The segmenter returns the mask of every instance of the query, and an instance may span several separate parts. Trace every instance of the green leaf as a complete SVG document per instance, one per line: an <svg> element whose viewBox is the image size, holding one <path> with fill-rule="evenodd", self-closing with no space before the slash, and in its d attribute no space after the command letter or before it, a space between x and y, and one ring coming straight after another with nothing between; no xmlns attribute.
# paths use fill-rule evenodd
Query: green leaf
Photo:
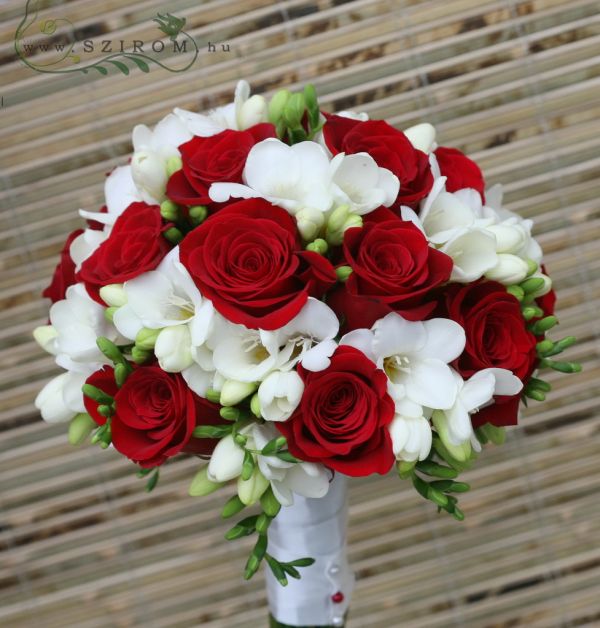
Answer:
<svg viewBox="0 0 600 628"><path fill-rule="evenodd" d="M266 554L265 558L274 576L281 586L287 586L288 582L285 572L282 565L278 561L268 554Z"/></svg>
<svg viewBox="0 0 600 628"><path fill-rule="evenodd" d="M108 74L108 70L102 66L100 65L92 65L91 67L99 72L103 75L107 75Z"/></svg>
<svg viewBox="0 0 600 628"><path fill-rule="evenodd" d="M311 566L315 563L315 559L308 557L303 557L305 558L296 559L292 561L288 561L288 563L286 564L296 567L307 567Z"/></svg>
<svg viewBox="0 0 600 628"><path fill-rule="evenodd" d="M125 75L129 75L129 69L127 65L119 61L113 60L108 60L116 67Z"/></svg>
<svg viewBox="0 0 600 628"><path fill-rule="evenodd" d="M275 454L277 458L287 462L297 463L301 461L292 455L289 451L285 450L286 451L280 451Z"/></svg>
<svg viewBox="0 0 600 628"><path fill-rule="evenodd" d="M133 55L127 55L127 58L131 59L139 68L142 72L148 73L149 71L149 67L147 63L143 60L140 58Z"/></svg>
<svg viewBox="0 0 600 628"><path fill-rule="evenodd" d="M281 565L285 572L295 579L301 579L301 575L299 571L288 563L282 563Z"/></svg>

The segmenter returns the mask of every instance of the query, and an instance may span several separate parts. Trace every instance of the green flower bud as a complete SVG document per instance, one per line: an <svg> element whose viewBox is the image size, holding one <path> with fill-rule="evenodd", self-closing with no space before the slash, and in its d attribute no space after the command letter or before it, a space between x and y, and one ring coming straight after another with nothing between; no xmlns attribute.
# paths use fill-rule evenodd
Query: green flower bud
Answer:
<svg viewBox="0 0 600 628"><path fill-rule="evenodd" d="M537 277L531 277L523 281L520 285L523 290L525 294L534 294L538 291L545 286L545 282L543 278Z"/></svg>
<svg viewBox="0 0 600 628"><path fill-rule="evenodd" d="M176 172L182 169L182 161L181 157L177 156L173 156L168 159L166 165L166 171L169 178Z"/></svg>
<svg viewBox="0 0 600 628"><path fill-rule="evenodd" d="M541 402L545 401L546 397L545 393L538 389L526 387L524 393L527 397L537 401Z"/></svg>
<svg viewBox="0 0 600 628"><path fill-rule="evenodd" d="M444 412L437 410L433 412L432 421L434 425L442 443L450 455L459 462L464 462L468 460L471 454L471 446L469 440L459 446L452 443L449 437L448 422L447 418Z"/></svg>
<svg viewBox="0 0 600 628"><path fill-rule="evenodd" d="M552 350L555 344L549 339L545 339L537 343L536 348L538 354L543 355Z"/></svg>
<svg viewBox="0 0 600 628"><path fill-rule="evenodd" d="M205 398L209 401L213 403L220 403L220 391L219 391L212 389L207 389L206 393L205 394Z"/></svg>
<svg viewBox="0 0 600 628"><path fill-rule="evenodd" d="M149 360L152 355L152 351L145 350L135 345L131 351L131 357L133 362L139 365L144 363Z"/></svg>
<svg viewBox="0 0 600 628"><path fill-rule="evenodd" d="M135 344L140 350L145 351L149 351L153 350L158 336L161 330L157 329L142 328L136 336L135 340Z"/></svg>
<svg viewBox="0 0 600 628"><path fill-rule="evenodd" d="M525 260L528 266L528 271L527 276L529 276L533 274L537 271L539 267L537 263L533 260L531 259L527 259Z"/></svg>
<svg viewBox="0 0 600 628"><path fill-rule="evenodd" d="M221 517L225 519L233 516L241 511L245 508L245 504L241 501L237 495L234 495L228 500L222 510Z"/></svg>
<svg viewBox="0 0 600 628"><path fill-rule="evenodd" d="M256 531L260 534L266 534L270 525L271 521L270 517L263 513L259 517L256 523Z"/></svg>
<svg viewBox="0 0 600 628"><path fill-rule="evenodd" d="M85 383L82 387L82 391L85 396L95 401L99 404L112 405L114 401L113 397L104 392L100 389L90 384Z"/></svg>
<svg viewBox="0 0 600 628"><path fill-rule="evenodd" d="M250 405L251 412L258 418L262 417L261 412L260 402L259 400L258 393L256 393L252 396L251 400Z"/></svg>
<svg viewBox="0 0 600 628"><path fill-rule="evenodd" d="M310 243L306 246L306 250L310 251L315 252L321 255L325 255L328 249L327 241L321 238L317 238L317 239Z"/></svg>
<svg viewBox="0 0 600 628"><path fill-rule="evenodd" d="M115 411L114 407L113 405L101 404L102 405L98 405L97 410L100 415L104 417L108 418L114 415Z"/></svg>
<svg viewBox="0 0 600 628"><path fill-rule="evenodd" d="M113 321L114 315L119 308L115 307L116 306L112 306L107 308L104 310L104 317L108 322L112 323Z"/></svg>
<svg viewBox="0 0 600 628"><path fill-rule="evenodd" d="M236 433L234 437L234 442L242 447L246 445L248 439L245 435L240 433Z"/></svg>
<svg viewBox="0 0 600 628"><path fill-rule="evenodd" d="M180 219L180 209L177 204L170 200L165 200L160 204L160 208L161 216L166 220L171 222L175 222Z"/></svg>
<svg viewBox="0 0 600 628"><path fill-rule="evenodd" d="M300 126L305 109L304 96L300 93L293 93L289 98L285 105L283 112L283 118L287 126L291 128L295 128Z"/></svg>
<svg viewBox="0 0 600 628"><path fill-rule="evenodd" d="M558 319L554 316L547 316L535 322L532 328L532 332L536 335L543 335L552 328L558 323Z"/></svg>
<svg viewBox="0 0 600 628"><path fill-rule="evenodd" d="M179 244L183 238L183 235L181 231L175 227L172 227L163 232L163 236L171 243L175 245Z"/></svg>
<svg viewBox="0 0 600 628"><path fill-rule="evenodd" d="M287 103L292 93L286 89L284 89L276 92L271 99L268 106L268 111L269 121L273 124L277 124L282 116Z"/></svg>
<svg viewBox="0 0 600 628"><path fill-rule="evenodd" d="M278 513L281 508L281 505L275 496L270 485L260 498L261 507L266 514L271 517L275 517Z"/></svg>
<svg viewBox="0 0 600 628"><path fill-rule="evenodd" d="M188 490L189 496L205 496L215 491L224 484L209 480L207 476L208 466L204 466L201 470L197 472L192 481Z"/></svg>
<svg viewBox="0 0 600 628"><path fill-rule="evenodd" d="M208 212L207 207L203 205L197 205L189 208L189 216L191 223L195 226L199 225L206 219Z"/></svg>
<svg viewBox="0 0 600 628"><path fill-rule="evenodd" d="M86 413L79 413L70 421L68 432L68 439L70 444L76 446L81 445L88 437L97 426L96 422L92 419L90 415Z"/></svg>
<svg viewBox="0 0 600 628"><path fill-rule="evenodd" d="M341 266L335 269L336 275L339 282L345 283L354 270L349 266Z"/></svg>
<svg viewBox="0 0 600 628"><path fill-rule="evenodd" d="M341 230L348 217L350 212L348 205L340 205L331 213L328 219L327 224L327 231L333 231Z"/></svg>
<svg viewBox="0 0 600 628"><path fill-rule="evenodd" d="M522 313L523 317L526 321L543 316L543 311L539 307L532 305L528 305L522 309Z"/></svg>
<svg viewBox="0 0 600 628"><path fill-rule="evenodd" d="M520 301L523 299L525 294L523 290L520 286L516 285L511 285L506 288L507 292L512 295Z"/></svg>
<svg viewBox="0 0 600 628"><path fill-rule="evenodd" d="M131 371L131 368L128 368L124 363L119 363L115 365L114 372L115 381L119 389L124 383Z"/></svg>
<svg viewBox="0 0 600 628"><path fill-rule="evenodd" d="M231 421L237 421L240 417L240 409L233 407L222 407L220 410L220 416L226 420Z"/></svg>

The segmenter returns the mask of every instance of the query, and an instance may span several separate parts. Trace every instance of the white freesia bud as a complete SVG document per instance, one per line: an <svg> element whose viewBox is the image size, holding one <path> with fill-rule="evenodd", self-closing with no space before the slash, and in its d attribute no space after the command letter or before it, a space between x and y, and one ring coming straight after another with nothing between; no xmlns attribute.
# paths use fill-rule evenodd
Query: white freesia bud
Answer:
<svg viewBox="0 0 600 628"><path fill-rule="evenodd" d="M258 398L263 418L269 421L285 421L290 417L300 402L304 389L304 385L302 380L296 371L292 370L287 372L273 372L262 382L258 390Z"/></svg>
<svg viewBox="0 0 600 628"><path fill-rule="evenodd" d="M225 482L233 479L237 477L241 474L244 457L244 450L235 443L232 436L228 435L221 439L215 448L208 466L207 478L213 482Z"/></svg>
<svg viewBox="0 0 600 628"><path fill-rule="evenodd" d="M44 325L36 328L33 333L34 338L41 348L48 353L55 355L56 353L55 340L58 336L58 331L51 325Z"/></svg>
<svg viewBox="0 0 600 628"><path fill-rule="evenodd" d="M52 423L65 422L71 420L77 413L66 406L63 389L68 385L71 375L68 371L50 380L38 394L34 402L36 407L41 413L43 419L47 422Z"/></svg>
<svg viewBox="0 0 600 628"><path fill-rule="evenodd" d="M529 268L527 262L513 254L502 253L497 255L498 259L496 266L486 272L485 276L489 279L497 281L506 285L509 285L521 282L527 275Z"/></svg>
<svg viewBox="0 0 600 628"><path fill-rule="evenodd" d="M433 149L435 143L436 133L435 127L428 123L421 123L404 130L404 133L415 149L428 153Z"/></svg>
<svg viewBox="0 0 600 628"><path fill-rule="evenodd" d="M254 383L241 382L234 380L226 380L221 389L220 403L224 406L232 406L238 403L256 391L256 384Z"/></svg>
<svg viewBox="0 0 600 628"><path fill-rule="evenodd" d="M496 251L499 253L516 253L523 248L527 240L527 234L520 224L498 224L489 226L486 228L496 236Z"/></svg>
<svg viewBox="0 0 600 628"><path fill-rule="evenodd" d="M102 287L99 292L102 299L108 306L115 307L123 307L127 302L127 294L122 284L111 284Z"/></svg>
<svg viewBox="0 0 600 628"><path fill-rule="evenodd" d="M389 427L392 443L393 451L397 459L412 462L419 460L423 460L428 456L431 449L432 441L432 433L429 421L422 416L418 417L409 417L396 414L396 415Z"/></svg>
<svg viewBox="0 0 600 628"><path fill-rule="evenodd" d="M148 150L141 150L134 153L131 160L131 171L133 180L136 186L142 193L146 193L157 202L162 202L165 198L166 185L168 180L166 165L164 159L159 156L156 152Z"/></svg>
<svg viewBox="0 0 600 628"><path fill-rule="evenodd" d="M317 236L324 223L324 217L323 212L313 208L307 207L302 209L296 214L297 226L302 238L307 241L312 240Z"/></svg>
<svg viewBox="0 0 600 628"><path fill-rule="evenodd" d="M455 445L450 435L447 415L441 411L434 411L432 415L432 421L435 427L436 431L442 442L452 457L461 462L468 460L471 454L471 444L468 440L459 445Z"/></svg>
<svg viewBox="0 0 600 628"><path fill-rule="evenodd" d="M237 487L238 496L242 502L247 506L249 506L256 503L268 488L270 484L258 467L256 465L251 476L248 480L243 480L241 476L238 478Z"/></svg>
<svg viewBox="0 0 600 628"><path fill-rule="evenodd" d="M189 496L205 496L212 493L222 486L222 483L210 480L208 476L208 467L204 466L201 470L196 473L188 490Z"/></svg>
<svg viewBox="0 0 600 628"><path fill-rule="evenodd" d="M257 124L268 121L268 104L264 97L259 95L254 95L245 101L241 107L239 118L239 126L240 130L244 130Z"/></svg>
<svg viewBox="0 0 600 628"><path fill-rule="evenodd" d="M180 372L189 367L193 364L193 358L191 350L191 338L188 326L184 325L165 327L157 337L154 351L160 366L165 372Z"/></svg>

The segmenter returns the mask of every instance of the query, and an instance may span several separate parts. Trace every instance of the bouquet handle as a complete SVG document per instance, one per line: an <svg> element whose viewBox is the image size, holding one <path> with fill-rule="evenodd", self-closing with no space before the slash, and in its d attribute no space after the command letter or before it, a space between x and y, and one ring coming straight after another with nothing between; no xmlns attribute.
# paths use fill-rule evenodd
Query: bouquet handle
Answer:
<svg viewBox="0 0 600 628"><path fill-rule="evenodd" d="M347 519L347 478L337 472L332 479L329 491L325 497L317 499L294 495L294 505L282 508L268 530L269 552L280 561L291 561L299 558L310 557L315 559L314 565L301 569L301 580L291 579L286 587L281 586L270 571L266 569L266 583L272 628L305 627L343 627L354 585L354 575L349 566L347 555L346 535Z"/></svg>

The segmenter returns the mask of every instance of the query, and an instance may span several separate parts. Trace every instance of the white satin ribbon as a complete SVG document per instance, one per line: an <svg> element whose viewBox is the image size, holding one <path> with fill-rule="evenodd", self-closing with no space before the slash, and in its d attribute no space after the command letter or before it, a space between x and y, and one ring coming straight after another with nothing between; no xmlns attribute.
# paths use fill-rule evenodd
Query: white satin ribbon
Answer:
<svg viewBox="0 0 600 628"><path fill-rule="evenodd" d="M318 499L306 498L295 495L293 506L283 507L270 526L268 533L268 551L282 563L304 557L312 557L316 561L311 567L300 568L301 580L289 579L289 585L282 588L269 569L265 569L268 601L271 613L279 622L293 626L320 625L342 626L354 586L354 575L349 566L346 553L347 489L345 476L336 473L326 496Z"/></svg>

